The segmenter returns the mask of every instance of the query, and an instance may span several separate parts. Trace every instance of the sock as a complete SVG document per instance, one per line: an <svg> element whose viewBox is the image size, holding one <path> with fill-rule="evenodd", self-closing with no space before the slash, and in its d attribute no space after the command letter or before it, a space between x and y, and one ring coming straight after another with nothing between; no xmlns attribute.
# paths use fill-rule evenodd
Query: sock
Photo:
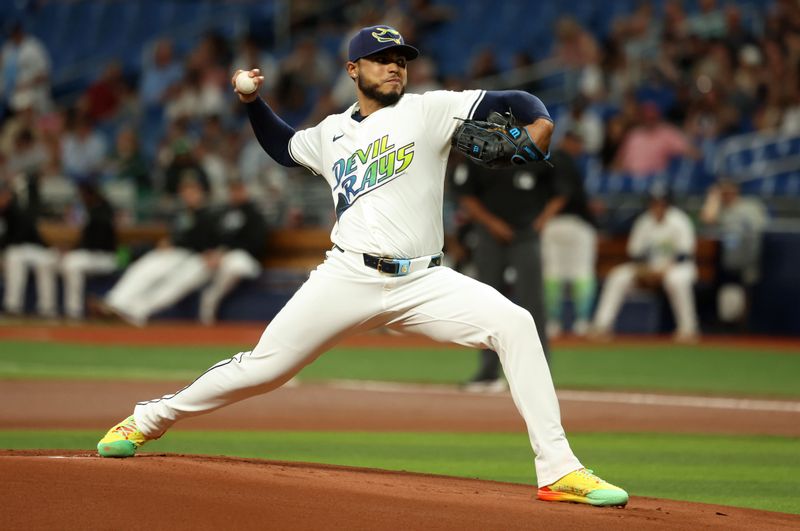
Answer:
<svg viewBox="0 0 800 531"><path fill-rule="evenodd" d="M596 288L596 279L593 277L586 277L584 278L575 280L572 287L573 297L575 308L575 316L576 320L582 320L589 321L591 316L591 311L594 299Z"/></svg>
<svg viewBox="0 0 800 531"><path fill-rule="evenodd" d="M563 303L563 288L562 283L559 279L547 278L545 281L545 299L547 310L548 319L554 322L560 323Z"/></svg>

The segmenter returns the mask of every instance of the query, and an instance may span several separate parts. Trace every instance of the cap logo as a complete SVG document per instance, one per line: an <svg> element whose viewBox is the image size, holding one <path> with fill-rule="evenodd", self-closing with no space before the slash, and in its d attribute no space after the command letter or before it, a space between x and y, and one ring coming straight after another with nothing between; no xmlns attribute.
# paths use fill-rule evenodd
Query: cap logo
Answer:
<svg viewBox="0 0 800 531"><path fill-rule="evenodd" d="M399 32L391 28L384 27L380 27L375 29L371 34L378 42L383 43L389 42L393 42L398 45L402 45L402 38Z"/></svg>

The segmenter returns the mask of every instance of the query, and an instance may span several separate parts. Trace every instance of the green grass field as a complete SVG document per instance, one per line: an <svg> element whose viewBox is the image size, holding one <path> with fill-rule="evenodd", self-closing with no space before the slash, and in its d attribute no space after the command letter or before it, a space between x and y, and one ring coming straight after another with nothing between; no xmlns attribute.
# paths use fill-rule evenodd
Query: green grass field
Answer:
<svg viewBox="0 0 800 531"><path fill-rule="evenodd" d="M576 433L569 438L574 449L595 471L638 495L733 505L800 514L800 439L784 437L727 436L694 434L606 433ZM525 434L270 432L189 432L177 430L145 447L149 451L228 455L361 466L528 483L534 483L532 456ZM589 345L577 348L556 348L551 367L558 388L617 389L799 399L800 355L788 352L702 346L673 346ZM127 347L0 341L0 388L4 379L167 379L190 380L212 364L247 347ZM478 360L474 351L465 349L406 349L337 348L302 371L300 380L361 379L407 382L458 383L469 378ZM92 449L101 433L77 431L0 431L0 448L37 448Z"/></svg>
<svg viewBox="0 0 800 531"><path fill-rule="evenodd" d="M604 477L623 486L635 495L731 505L800 514L800 473L800 441L791 438L700 435L596 433L572 435L570 441L577 454ZM238 456L291 461L314 462L438 474L531 484L535 483L531 451L525 434L378 433L296 432L196 432L176 430L163 439L148 444L146 451ZM0 447L20 449L30 448L93 449L99 433L82 431L0 431Z"/></svg>
<svg viewBox="0 0 800 531"><path fill-rule="evenodd" d="M666 344L643 347L607 345L557 349L554 353L551 368L556 385L561 388L616 389L782 397L799 397L800 354L703 346L681 346ZM209 366L248 347L128 347L0 341L0 378L28 379L33 378L156 379L191 380ZM465 381L476 368L477 355L469 349L438 349L432 348L404 349L388 348L337 348L327 353L300 373L300 380L358 379L409 382L454 383Z"/></svg>

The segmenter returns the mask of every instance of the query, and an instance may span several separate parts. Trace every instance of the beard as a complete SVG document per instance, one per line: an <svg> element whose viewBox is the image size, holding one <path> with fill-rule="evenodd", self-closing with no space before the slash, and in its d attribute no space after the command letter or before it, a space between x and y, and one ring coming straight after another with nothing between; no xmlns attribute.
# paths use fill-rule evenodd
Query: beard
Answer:
<svg viewBox="0 0 800 531"><path fill-rule="evenodd" d="M375 101L383 107L393 105L398 102L405 92L405 87L401 87L400 92L392 92L384 93L379 90L380 84L368 84L359 76L357 79L357 85L360 90L366 97Z"/></svg>

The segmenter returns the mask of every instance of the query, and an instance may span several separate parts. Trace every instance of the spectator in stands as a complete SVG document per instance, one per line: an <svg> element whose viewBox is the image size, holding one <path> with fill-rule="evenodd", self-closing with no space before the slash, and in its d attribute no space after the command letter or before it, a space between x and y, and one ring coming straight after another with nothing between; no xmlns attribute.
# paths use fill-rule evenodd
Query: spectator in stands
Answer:
<svg viewBox="0 0 800 531"><path fill-rule="evenodd" d="M537 68L533 56L525 50L518 50L511 57L511 69L505 73L506 86L511 87L516 87L520 90L526 91L532 93L540 92L540 88L541 84L536 75Z"/></svg>
<svg viewBox="0 0 800 531"><path fill-rule="evenodd" d="M692 15L686 20L687 30L691 35L695 35L705 40L718 39L725 37L727 27L724 12L718 8L716 0L699 0L699 6L700 12Z"/></svg>
<svg viewBox="0 0 800 531"><path fill-rule="evenodd" d="M725 14L725 37L723 42L734 55L738 55L744 46L753 46L756 42L755 38L747 28L743 25L741 8L738 5L730 4L725 7L724 16Z"/></svg>
<svg viewBox="0 0 800 531"><path fill-rule="evenodd" d="M140 82L140 97L145 108L163 108L170 93L170 89L183 78L183 68L179 61L175 60L172 42L166 38L156 42L152 52L145 55Z"/></svg>
<svg viewBox="0 0 800 531"><path fill-rule="evenodd" d="M114 118L122 105L125 92L125 81L121 64L119 62L113 61L106 66L98 78L88 88L84 96L86 102L87 116L95 123Z"/></svg>
<svg viewBox="0 0 800 531"><path fill-rule="evenodd" d="M29 106L33 107L37 112L43 112L49 110L51 104L50 73L50 58L46 49L39 39L26 33L22 23L18 21L13 24L9 37L5 42L0 50L0 118L4 117L4 108L16 112Z"/></svg>
<svg viewBox="0 0 800 531"><path fill-rule="evenodd" d="M151 201L153 192L153 185L150 168L140 149L138 137L134 129L127 127L123 127L117 133L114 152L110 158L110 163L107 171L113 180L128 182L136 188L136 209L139 215L148 207Z"/></svg>
<svg viewBox="0 0 800 531"><path fill-rule="evenodd" d="M256 278L261 270L261 262L265 256L267 226L258 208L249 198L246 185L241 180L230 181L228 193L229 202L217 219L218 248L205 254L206 265L212 274L211 281L201 294L199 315L201 322L208 325L214 323L220 302L242 279Z"/></svg>
<svg viewBox="0 0 800 531"><path fill-rule="evenodd" d="M474 55L473 54L468 76L470 80L475 80L498 75L501 71L497 61L495 52L492 48L487 46Z"/></svg>
<svg viewBox="0 0 800 531"><path fill-rule="evenodd" d="M106 165L107 146L104 138L95 128L90 118L82 110L74 109L69 113L66 133L62 139L61 154L62 169L66 176L75 182L96 178L101 175Z"/></svg>
<svg viewBox="0 0 800 531"><path fill-rule="evenodd" d="M590 102L586 97L580 96L574 100L567 113L557 119L558 126L553 135L553 144L559 144L568 131L580 131L582 146L581 152L594 156L599 154L604 142L604 125L601 117L589 107Z"/></svg>
<svg viewBox="0 0 800 531"><path fill-rule="evenodd" d="M305 38L298 43L291 54L282 61L282 70L284 74L292 76L298 79L304 90L319 89L323 87L327 87L331 80L336 78L336 73L334 69L335 62L324 49L318 46L316 39L310 38Z"/></svg>
<svg viewBox="0 0 800 531"><path fill-rule="evenodd" d="M28 130L37 137L38 130L37 123L39 120L40 115L33 106L31 102L23 108L19 110L14 114L0 121L0 150L7 156L11 156L16 147L15 146L19 132L23 130Z"/></svg>
<svg viewBox="0 0 800 531"><path fill-rule="evenodd" d="M703 222L717 228L721 246L720 269L717 280L718 289L717 306L720 320L727 323L738 322L745 325L751 290L760 277L761 248L762 234L767 225L768 217L765 205L756 197L741 197L739 187L735 181L724 179L710 187L699 217Z"/></svg>
<svg viewBox="0 0 800 531"><path fill-rule="evenodd" d="M187 62L188 69L197 69L203 72L203 78L204 84L212 84L220 87L228 82L228 69L233 58L228 40L220 33L212 30L204 34L200 41L191 52Z"/></svg>
<svg viewBox="0 0 800 531"><path fill-rule="evenodd" d="M600 93L599 89L602 85L602 73L600 69L601 54L599 46L593 35L583 27L572 16L563 16L557 21L555 30L556 40L553 60L564 69L567 76L566 88L567 96L572 97L582 94L590 98Z"/></svg>
<svg viewBox="0 0 800 531"><path fill-rule="evenodd" d="M662 42L665 44L686 39L688 28L687 22L688 16L684 9L683 0L665 0L663 7L662 22L663 20L662 33Z"/></svg>
<svg viewBox="0 0 800 531"><path fill-rule="evenodd" d="M560 336L563 320L562 309L565 284L569 284L574 310L573 333L582 336L588 332L596 286L595 272L597 249L597 239L596 222L590 208L580 169L576 162L583 154L583 131L574 126L563 135L558 148L553 151L551 159L554 166L552 170L553 178L564 192L555 199L558 212L544 225L541 234L546 306L548 311L547 330L549 338Z"/></svg>
<svg viewBox="0 0 800 531"><path fill-rule="evenodd" d="M613 168L619 152L629 132L637 124L639 106L632 94L628 94L624 99L620 111L610 116L606 122L603 137L603 144L600 154L600 158L605 168Z"/></svg>
<svg viewBox="0 0 800 531"><path fill-rule="evenodd" d="M183 81L175 88L175 93L166 104L166 115L168 119L173 120L184 118L191 120L201 120L210 116L219 115L225 111L225 96L220 86L213 78L205 75L209 72L205 69L192 68L186 71Z"/></svg>
<svg viewBox="0 0 800 531"><path fill-rule="evenodd" d="M28 180L38 180L44 171L49 161L49 157L45 146L39 141L35 137L32 130L27 128L19 130L15 139L14 149L9 155L7 163L7 168L12 177L21 175Z"/></svg>
<svg viewBox="0 0 800 531"><path fill-rule="evenodd" d="M0 249L4 249L4 309L7 314L20 315L24 312L25 295L29 270L35 272L37 289L37 310L39 315L46 318L56 317L56 296L55 273L58 262L58 253L45 244L37 227L37 212L33 206L20 199L12 190L8 182L0 181Z"/></svg>
<svg viewBox="0 0 800 531"><path fill-rule="evenodd" d="M733 105L741 111L743 121L742 125L745 131L753 130L753 115L760 103L760 99L766 91L766 80L763 75L763 55L757 46L750 44L742 47L737 54L737 65L733 75L732 85L728 88L731 92L730 100Z"/></svg>
<svg viewBox="0 0 800 531"><path fill-rule="evenodd" d="M159 242L158 246L133 263L98 306L103 313L112 313L137 326L144 326L152 315L168 307L202 286L210 279L210 273L205 256L211 256L216 245L216 225L213 214L206 205L206 194L203 186L196 178L184 177L180 183L180 195L184 208L177 214L170 236Z"/></svg>
<svg viewBox="0 0 800 531"><path fill-rule="evenodd" d="M730 135L736 131L740 124L740 115L737 109L728 103L722 88L710 90L694 101L688 112L684 129L695 142L708 139L713 140Z"/></svg>
<svg viewBox="0 0 800 531"><path fill-rule="evenodd" d="M169 195L175 197L178 193L180 184L186 179L191 179L197 182L203 187L207 193L210 189L210 185L208 177L195 155L193 147L186 138L180 138L175 141L171 147L172 159L165 171L165 176L164 191Z"/></svg>
<svg viewBox="0 0 800 531"><path fill-rule="evenodd" d="M289 171L269 157L263 157L263 150L254 135L249 135L247 141L239 153L238 166L238 173L241 179L246 183L251 196L255 198L262 209L269 224L275 226L282 225L288 206Z"/></svg>
<svg viewBox="0 0 800 531"><path fill-rule="evenodd" d="M680 129L664 121L661 116L661 111L655 103L645 102L640 106L641 118L641 124L632 128L626 135L617 153L614 168L618 170L638 176L644 176L656 174L665 170L672 159L681 155L699 159L700 153L690 142Z"/></svg>
<svg viewBox="0 0 800 531"><path fill-rule="evenodd" d="M95 183L86 181L79 185L79 193L85 222L81 229L80 239L75 248L65 253L59 263L63 281L65 315L72 319L80 319L84 317L85 280L87 276L111 273L117 269L116 237L113 208Z"/></svg>
<svg viewBox="0 0 800 531"><path fill-rule="evenodd" d="M617 105L622 104L626 95L632 93L638 80L635 77L635 72L629 66L627 57L624 52L624 44L623 37L618 33L611 32L604 44L601 62L603 91L601 94L591 95L594 99Z"/></svg>
<svg viewBox="0 0 800 531"><path fill-rule="evenodd" d="M648 66L659 54L660 39L660 25L655 16L653 4L647 0L638 4L633 13L626 17L619 17L614 21L612 30L621 43L623 52L626 58L626 66L631 70L630 75L635 79L641 79Z"/></svg>
<svg viewBox="0 0 800 531"><path fill-rule="evenodd" d="M629 239L627 248L631 261L614 267L607 276L596 312L591 335L599 340L610 337L618 313L628 292L634 288L652 289L663 287L670 302L677 325L674 340L682 342L695 342L699 335L693 289L697 276L697 270L694 260L696 244L694 228L690 219L684 212L671 204L669 193L665 187L657 185L650 190L648 209L636 219Z"/></svg>

